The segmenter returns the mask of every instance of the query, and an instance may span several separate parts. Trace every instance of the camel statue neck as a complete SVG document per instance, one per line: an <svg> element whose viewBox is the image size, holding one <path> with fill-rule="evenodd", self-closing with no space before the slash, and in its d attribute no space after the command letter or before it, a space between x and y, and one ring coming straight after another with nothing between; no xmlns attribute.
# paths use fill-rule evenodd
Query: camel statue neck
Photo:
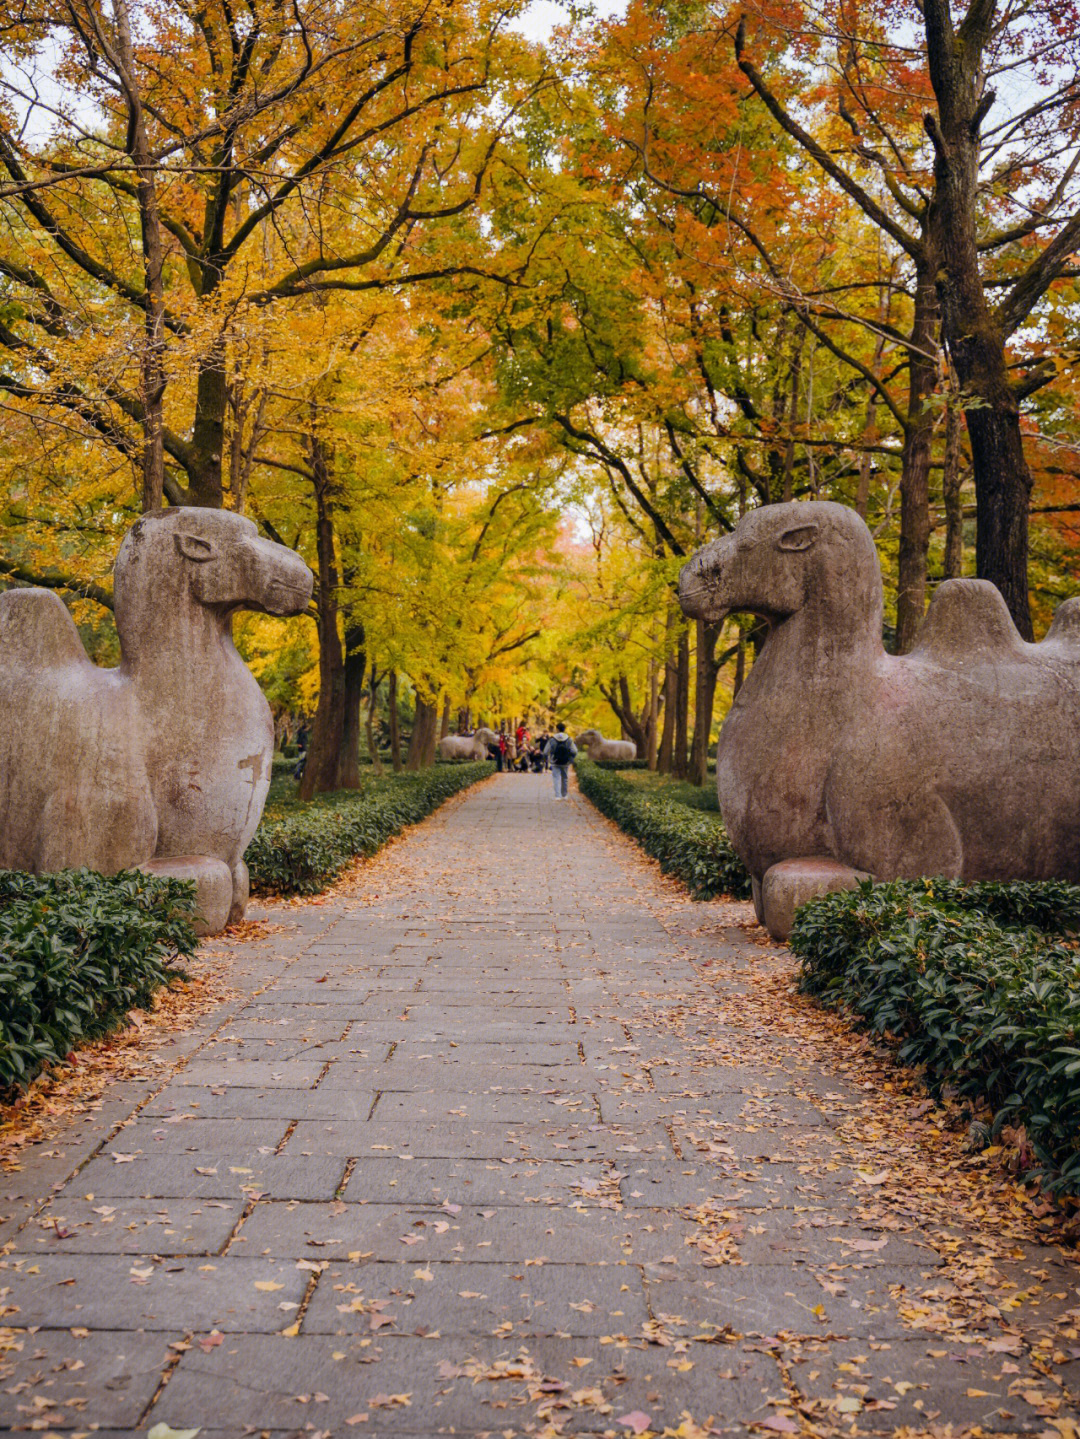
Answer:
<svg viewBox="0 0 1080 1439"><path fill-rule="evenodd" d="M188 581L185 566L177 566L163 584L150 585L144 575L128 576L117 600L116 621L122 649L122 667L139 685L159 683L171 691L184 683L184 675L200 674L202 684L209 673L222 672L235 665L245 668L233 645L230 615L194 602L187 591Z"/></svg>

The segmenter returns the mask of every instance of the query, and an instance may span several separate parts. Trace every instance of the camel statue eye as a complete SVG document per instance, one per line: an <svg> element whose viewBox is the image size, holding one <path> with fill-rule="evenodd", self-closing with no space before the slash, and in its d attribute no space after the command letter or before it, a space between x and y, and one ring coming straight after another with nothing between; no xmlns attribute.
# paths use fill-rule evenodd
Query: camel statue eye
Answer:
<svg viewBox="0 0 1080 1439"><path fill-rule="evenodd" d="M817 526L811 524L787 530L778 540L778 547L783 550L792 551L803 551L808 549L815 543Z"/></svg>
<svg viewBox="0 0 1080 1439"><path fill-rule="evenodd" d="M177 533L175 537L176 548L181 555L190 560L200 563L210 560L215 555L215 546L209 541L193 534Z"/></svg>

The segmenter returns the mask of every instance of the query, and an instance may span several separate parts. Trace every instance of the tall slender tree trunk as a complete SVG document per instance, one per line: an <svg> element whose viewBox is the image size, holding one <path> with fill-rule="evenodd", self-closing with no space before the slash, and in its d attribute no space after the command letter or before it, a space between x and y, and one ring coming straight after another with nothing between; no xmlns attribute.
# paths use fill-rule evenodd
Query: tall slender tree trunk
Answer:
<svg viewBox="0 0 1080 1439"><path fill-rule="evenodd" d="M963 480L961 448L961 416L955 406L950 404L946 411L942 490L942 495L946 529L943 562L943 575L945 579L961 577L963 572L963 509L961 492Z"/></svg>
<svg viewBox="0 0 1080 1439"><path fill-rule="evenodd" d="M335 548L332 497L332 461L321 438L312 435L308 446L316 503L316 543L318 574L317 619L319 658L320 692L299 793L302 800L310 800L314 794L333 790L337 784L344 720L345 661L338 625L339 621L338 604L339 578Z"/></svg>
<svg viewBox="0 0 1080 1439"><path fill-rule="evenodd" d="M689 771L689 710L690 668L689 635L688 630L684 629L679 640L676 676L675 729L672 772L677 779L687 779Z"/></svg>
<svg viewBox="0 0 1080 1439"><path fill-rule="evenodd" d="M655 771L657 766L658 723L659 719L659 691L658 668L656 661L650 658L649 665L649 699L648 720L646 732L646 757L649 770Z"/></svg>
<svg viewBox="0 0 1080 1439"><path fill-rule="evenodd" d="M444 696L439 732L439 739L444 738L449 734L451 710L451 703L449 693Z"/></svg>
<svg viewBox="0 0 1080 1439"><path fill-rule="evenodd" d="M911 651L925 612L930 531L929 484L934 415L927 403L936 386L938 370L936 345L937 299L930 253L926 249L916 264L916 292L908 358L908 398L900 489L901 506L898 566L896 652L902 654Z"/></svg>
<svg viewBox="0 0 1080 1439"><path fill-rule="evenodd" d="M696 620L696 665L694 729L689 778L696 786L705 786L708 774L708 750L711 731L719 667L716 661L716 646L723 628L723 622L708 622Z"/></svg>
<svg viewBox="0 0 1080 1439"><path fill-rule="evenodd" d="M364 625L355 621L345 626L342 739L338 765L337 789L357 789L361 788L359 753L361 730L361 708L364 697L367 664Z"/></svg>
<svg viewBox="0 0 1080 1439"><path fill-rule="evenodd" d="M127 148L133 162L141 233L145 303L140 368L143 442L142 451L142 511L151 512L162 509L164 478L163 412L166 381L164 362L165 339L164 254L156 185L155 165L148 140L133 47L127 0L114 0L117 69L121 79L128 116Z"/></svg>
<svg viewBox="0 0 1080 1439"><path fill-rule="evenodd" d="M365 727L368 750L371 761L374 777L381 777L383 769L374 732L374 723L378 697L379 677L374 661L371 667Z"/></svg>
<svg viewBox="0 0 1080 1439"><path fill-rule="evenodd" d="M392 766L394 773L401 773L403 766L401 748L400 719L398 704L398 673L391 668L388 679L388 719Z"/></svg>
<svg viewBox="0 0 1080 1439"><path fill-rule="evenodd" d="M417 771L432 763L428 753L433 753L438 721L438 707L436 702L429 702L417 694L415 705L414 720L405 765L407 771Z"/></svg>
<svg viewBox="0 0 1080 1439"><path fill-rule="evenodd" d="M934 147L935 189L929 218L941 258L937 282L945 347L964 396L976 498L976 573L999 587L1022 638L1033 639L1028 590L1028 524L1032 477L1024 451L1017 395L1011 383L1005 347L1007 336L986 298L978 249L980 124L994 98L985 88L984 59L999 8L986 0L972 5L961 27L955 28L948 0L926 0L922 5L930 76L938 112L926 114L925 125Z"/></svg>

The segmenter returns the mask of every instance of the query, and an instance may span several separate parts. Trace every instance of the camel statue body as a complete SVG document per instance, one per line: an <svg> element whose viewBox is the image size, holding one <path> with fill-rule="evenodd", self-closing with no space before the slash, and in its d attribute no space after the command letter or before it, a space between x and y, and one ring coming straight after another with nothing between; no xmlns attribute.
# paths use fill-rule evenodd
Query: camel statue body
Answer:
<svg viewBox="0 0 1080 1439"><path fill-rule="evenodd" d="M716 621L732 611L748 611L770 620L769 634L721 729L717 755L717 784L722 815L733 845L751 873L758 913L775 933L791 926L793 885L802 903L811 893L851 884L861 872L880 880L927 875L990 880L1058 878L1080 882L1080 597L1063 602L1045 639L1037 645L1022 641L997 588L984 580L950 580L938 587L911 654L889 657L882 647L883 586L872 536L853 509L824 501L765 506L743 517L733 533L703 548L681 571L680 600L687 615Z"/></svg>
<svg viewBox="0 0 1080 1439"><path fill-rule="evenodd" d="M579 748L584 748L590 760L597 761L625 761L634 760L637 755L636 744L632 741L607 739L594 727L581 733L575 741Z"/></svg>
<svg viewBox="0 0 1080 1439"><path fill-rule="evenodd" d="M90 661L68 612L54 592L20 588L0 595L0 866L39 872L85 867L105 873L136 867L197 880L201 929L209 933L242 916L248 893L243 853L258 824L269 787L274 728L268 703L231 641L231 614L244 608L282 616L303 612L311 595L312 572L290 549L259 538L253 522L227 511L183 507L141 518L126 535L115 563L114 603L123 659L116 670L101 669Z"/></svg>
<svg viewBox="0 0 1080 1439"><path fill-rule="evenodd" d="M447 735L439 740L438 745L441 757L445 760L484 760L488 758L487 746L497 742L497 735L489 729L480 727L471 736L463 735Z"/></svg>

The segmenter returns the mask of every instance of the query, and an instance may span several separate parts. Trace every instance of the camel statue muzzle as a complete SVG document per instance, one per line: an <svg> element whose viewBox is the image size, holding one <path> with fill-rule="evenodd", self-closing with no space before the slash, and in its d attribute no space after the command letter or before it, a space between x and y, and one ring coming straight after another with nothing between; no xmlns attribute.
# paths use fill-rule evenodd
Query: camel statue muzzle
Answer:
<svg viewBox="0 0 1080 1439"><path fill-rule="evenodd" d="M766 506L743 517L734 531L702 548L683 566L679 580L679 603L689 617L717 623L733 612L749 612L775 619L795 612L806 603L814 572L818 569L817 552L839 521L841 528L848 528L842 516L807 517L808 504Z"/></svg>

